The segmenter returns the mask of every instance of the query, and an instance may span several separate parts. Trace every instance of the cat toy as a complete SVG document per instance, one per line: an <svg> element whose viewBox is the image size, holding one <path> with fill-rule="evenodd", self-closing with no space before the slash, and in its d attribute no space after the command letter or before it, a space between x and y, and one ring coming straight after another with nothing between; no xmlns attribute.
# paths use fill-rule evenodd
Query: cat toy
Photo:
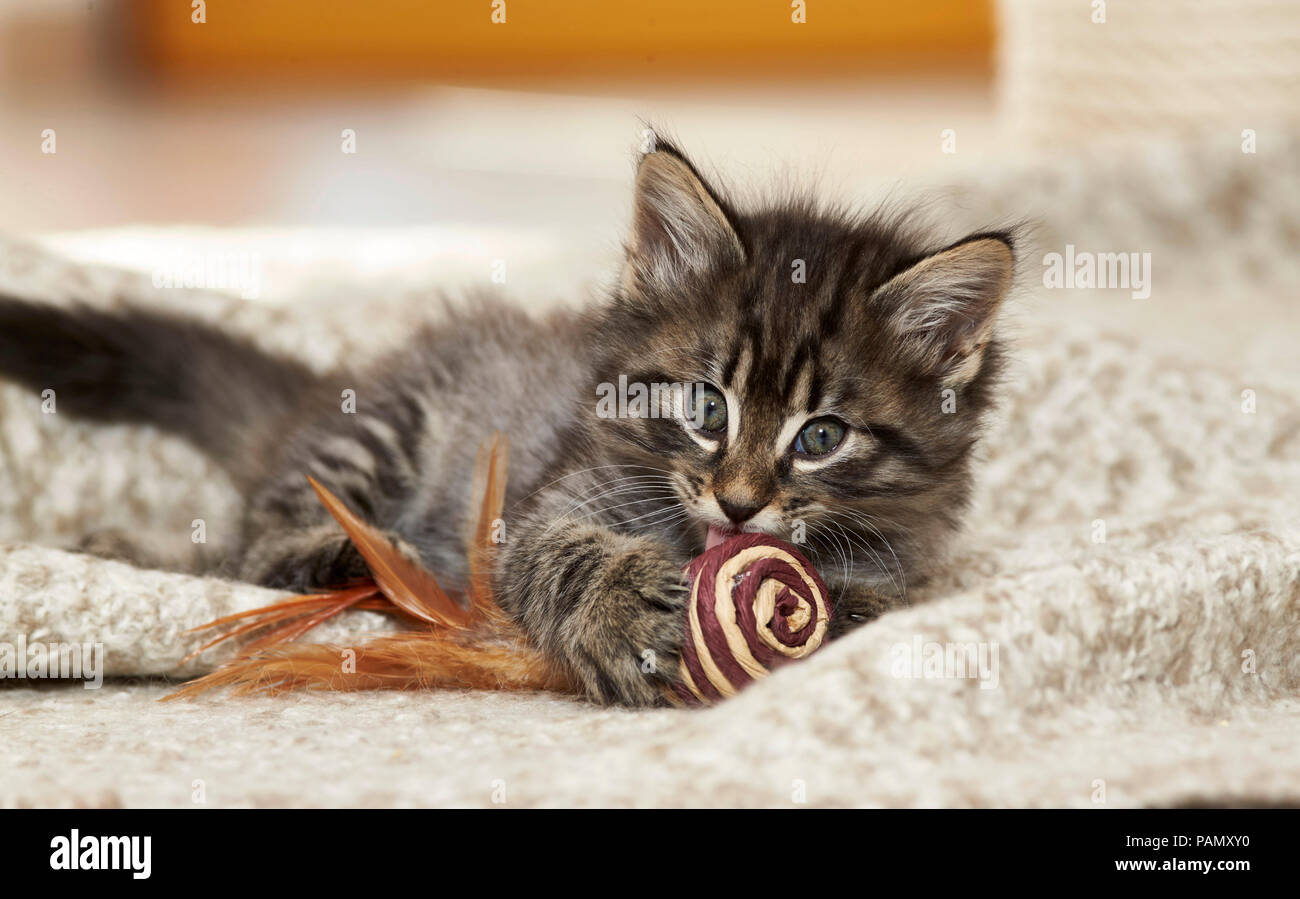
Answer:
<svg viewBox="0 0 1300 899"><path fill-rule="evenodd" d="M691 585L686 630L674 699L683 704L708 704L730 696L781 664L807 656L822 645L831 618L831 607L825 585L811 564L794 547L763 534L738 534L705 551L690 564L687 575Z"/></svg>
<svg viewBox="0 0 1300 899"><path fill-rule="evenodd" d="M388 540L315 480L310 480L319 498L355 545L371 571L371 579L225 616L194 629L217 633L187 656L185 661L222 642L241 637L249 639L234 657L213 671L187 683L165 699L190 697L214 688L229 687L237 694L276 693L298 689L333 690L462 688L526 691L578 692L578 686L566 671L541 654L493 598L491 573L496 544L490 539L492 523L500 518L504 505L508 443L497 433L481 446L475 462L472 496L480 498L466 542L469 577L464 594L450 595L432 574L397 551ZM832 611L825 586L809 562L793 547L766 535L741 534L722 541L697 557L687 569L691 587L678 680L664 694L676 706L709 704L730 696L778 666L814 652L824 640ZM411 627L402 633L373 636L353 646L295 643L310 630L351 608L394 614Z"/></svg>

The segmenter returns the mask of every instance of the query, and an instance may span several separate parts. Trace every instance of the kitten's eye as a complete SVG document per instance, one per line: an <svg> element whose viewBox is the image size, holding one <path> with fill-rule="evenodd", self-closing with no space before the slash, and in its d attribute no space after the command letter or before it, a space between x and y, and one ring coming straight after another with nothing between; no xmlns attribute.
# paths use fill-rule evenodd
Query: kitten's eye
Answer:
<svg viewBox="0 0 1300 899"><path fill-rule="evenodd" d="M695 427L703 432L718 433L725 431L727 426L727 410L726 401L720 391L708 384L695 392L694 405L690 413L690 420Z"/></svg>
<svg viewBox="0 0 1300 899"><path fill-rule="evenodd" d="M834 450L842 441L846 432L845 424L833 418L818 418L805 425L796 438L794 448L796 453L813 456L824 455Z"/></svg>

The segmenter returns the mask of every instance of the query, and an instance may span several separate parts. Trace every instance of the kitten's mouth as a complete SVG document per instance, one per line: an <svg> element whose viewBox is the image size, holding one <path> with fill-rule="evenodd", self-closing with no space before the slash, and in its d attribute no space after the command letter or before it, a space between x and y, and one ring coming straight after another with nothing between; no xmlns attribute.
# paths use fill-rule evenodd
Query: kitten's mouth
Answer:
<svg viewBox="0 0 1300 899"><path fill-rule="evenodd" d="M725 528L710 524L707 531L705 550L707 551L720 544L731 537L736 535L739 532L732 528Z"/></svg>

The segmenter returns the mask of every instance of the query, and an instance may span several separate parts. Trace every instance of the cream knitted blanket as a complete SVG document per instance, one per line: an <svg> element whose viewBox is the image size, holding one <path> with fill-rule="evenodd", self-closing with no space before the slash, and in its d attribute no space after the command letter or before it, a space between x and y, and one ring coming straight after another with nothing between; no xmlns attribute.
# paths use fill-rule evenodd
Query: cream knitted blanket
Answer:
<svg viewBox="0 0 1300 899"><path fill-rule="evenodd" d="M560 696L460 693L312 695L157 704L167 685L153 679L110 677L100 689L30 681L0 686L0 802L11 805L814 805L1163 805L1193 802L1300 802L1300 514L1300 368L1295 361L1294 310L1297 162L1294 143L1265 160L1225 150L1177 149L1118 165L1105 159L1069 163L1074 179L1049 166L966 181L953 192L972 222L1041 211L1036 241L1024 255L1016 356L1005 405L988 438L977 503L945 576L915 594L915 601L713 710L610 711ZM174 675L213 665L215 654L182 672L175 666L192 643L182 630L229 611L267 603L277 594L219 579L135 568L70 551L85 533L119 527L147 537L174 564L195 566L219 560L238 520L232 487L195 450L143 428L95 428L42 412L40 398L5 385L0 401L0 641L102 643L109 676ZM195 291L154 291L148 276L74 264L16 242L0 245L0 288L52 300L167 302L323 363L339 353L377 349L407 328L420 298L398 295L360 309L345 288L312 303L261 305ZM1155 288L1147 301L1117 291L1043 290L1039 261L1068 241L1090 251L1151 251ZM386 626L379 616L353 615L319 637L355 636ZM206 543L193 543L195 520L203 520Z"/></svg>

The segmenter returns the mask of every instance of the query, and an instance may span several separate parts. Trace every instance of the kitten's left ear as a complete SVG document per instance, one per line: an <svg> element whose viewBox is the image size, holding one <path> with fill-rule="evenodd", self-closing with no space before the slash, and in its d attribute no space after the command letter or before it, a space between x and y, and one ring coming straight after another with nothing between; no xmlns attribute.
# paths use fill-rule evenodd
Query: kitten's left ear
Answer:
<svg viewBox="0 0 1300 899"><path fill-rule="evenodd" d="M625 271L625 284L670 288L684 276L721 264L735 263L744 259L744 249L721 201L685 157L669 145L662 143L657 149L643 156L637 170L632 225Z"/></svg>
<svg viewBox="0 0 1300 899"><path fill-rule="evenodd" d="M978 235L925 258L889 280L875 291L872 298L888 310L890 327L908 352L925 370L939 376L945 385L959 386L970 382L979 372L999 309L1012 283L1014 262L1011 240L1003 235Z"/></svg>

